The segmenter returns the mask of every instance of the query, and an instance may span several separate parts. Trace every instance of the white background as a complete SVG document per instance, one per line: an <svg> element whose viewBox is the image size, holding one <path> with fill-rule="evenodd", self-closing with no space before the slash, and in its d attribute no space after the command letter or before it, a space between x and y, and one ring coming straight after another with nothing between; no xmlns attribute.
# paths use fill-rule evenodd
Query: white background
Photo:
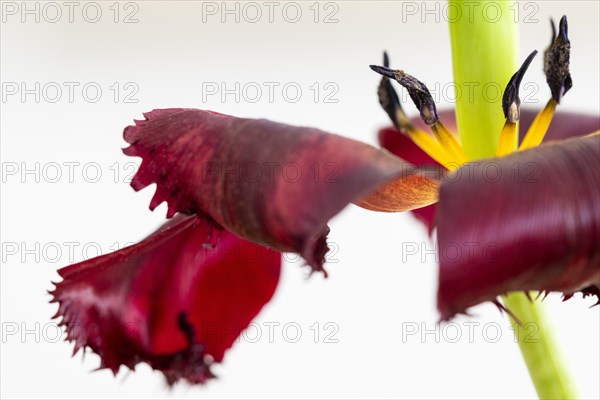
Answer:
<svg viewBox="0 0 600 400"><path fill-rule="evenodd" d="M72 345L56 340L56 328L50 318L57 306L48 304L50 281L58 279L56 269L85 257L81 250L87 245L88 255L139 240L161 223L167 210L164 204L152 213L147 208L154 189L135 193L124 180L138 160L122 155L122 129L145 111L167 107L197 107L245 117L264 117L293 124L310 125L373 143L376 130L387 122L375 96L378 77L366 66L380 62L382 49L388 49L394 66L415 74L432 88L452 83L448 27L440 13L424 15L421 1L416 15L408 15L400 2L339 2L317 5L321 13L316 24L313 1L298 3L303 13L298 23L286 22L280 2L270 23L267 9L261 1L262 19L253 24L254 10L240 8L240 21L236 24L234 15L204 15L201 2L137 2L136 23L123 23L126 14L136 9L121 2L117 24L111 2L101 2L102 15L98 23L87 22L81 13L85 2L80 3L70 24L67 7L61 6L62 18L54 24L55 10L48 8L37 23L34 15L3 15L1 50L1 81L34 84L77 82L72 103L65 85L60 99L52 104L55 92L42 93L39 103L29 94L23 101L19 94L2 99L1 150L3 172L17 164L18 174L3 176L1 202L2 265L1 270L1 315L2 321L1 392L2 398L299 398L303 397L460 398L533 398L535 394L506 319L491 304L473 308L474 318L456 318L462 337L452 344L456 331L441 331L438 343L434 334L402 336L407 325L433 330L438 317L435 307L437 264L433 254L413 256L402 262L402 242L432 247L424 228L408 214L387 215L373 213L351 206L331 221L331 240L339 249L327 267L331 278L305 278L306 271L297 264L285 265L277 293L255 322L264 329L256 344L243 340L228 352L224 363L214 369L220 377L205 387L178 385L169 392L161 376L142 364L133 375L123 371L114 379L108 371L90 373L100 362L95 354L70 358ZM520 2L521 60L533 49L543 50L550 40L549 16L569 15L574 88L564 99L561 109L599 113L598 2L591 1L567 2ZM567 361L583 398L600 398L599 307L588 309L594 301L577 297L563 304L557 294L545 300ZM270 103L265 85L262 99L253 104L254 91L236 101L233 97L203 96L203 83L245 84L252 82L296 83L304 91L296 104L286 100L277 88ZM538 56L524 81L538 83L541 89L524 105L541 108L548 96ZM302 327L302 338L296 343L289 343L280 328L291 321ZM90 81L100 86L103 94L95 104L82 96L81 87ZM324 324L330 322L338 326L337 343L324 343ZM324 103L324 85L330 81L340 90L333 97L338 103ZM40 177L22 174L22 167L32 168L39 162ZM264 323L279 323L271 344ZM77 162L72 183L65 162ZM322 91L317 102L310 88L316 81ZM321 334L316 344L311 326L319 322ZM52 162L59 164L62 177L54 184L55 172ZM76 242L72 261L65 242ZM116 101L111 87L116 81L121 90ZM122 96L138 88L131 104ZM466 322L475 322L472 344ZM332 12L336 23L323 23L324 16ZM103 176L93 184L97 164ZM451 107L452 99L447 96L438 102ZM17 253L3 251L12 244ZM88 19L96 18L90 8Z"/></svg>

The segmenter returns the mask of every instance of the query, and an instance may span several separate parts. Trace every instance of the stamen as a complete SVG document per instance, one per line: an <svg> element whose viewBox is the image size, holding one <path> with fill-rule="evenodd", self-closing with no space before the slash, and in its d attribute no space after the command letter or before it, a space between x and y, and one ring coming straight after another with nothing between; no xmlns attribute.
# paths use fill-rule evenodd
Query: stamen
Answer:
<svg viewBox="0 0 600 400"><path fill-rule="evenodd" d="M435 159L450 170L454 170L467 161L467 157L462 147L454 135L447 130L439 120L435 104L431 95L425 84L403 71L390 69L387 65L383 66L370 65L370 69L388 78L394 79L406 89L414 103L419 110L422 120L431 127L438 142L436 144L439 148L435 157L430 151L426 152ZM408 131L409 135L421 148L425 149L423 146L433 150L432 146L435 141L426 133L415 128L410 124L406 124L401 127Z"/></svg>
<svg viewBox="0 0 600 400"><path fill-rule="evenodd" d="M512 76L507 85L503 95L502 104L504 115L507 121L514 123L518 122L520 115L520 105L519 90L520 84L532 60L537 54L537 50L534 50L525 60L522 65L514 75Z"/></svg>
<svg viewBox="0 0 600 400"><path fill-rule="evenodd" d="M531 124L518 150L523 150L537 146L542 143L549 126L552 120L556 107L558 104L552 97L547 103L543 110L537 115Z"/></svg>
<svg viewBox="0 0 600 400"><path fill-rule="evenodd" d="M597 130L589 134L585 135L585 137L589 137L593 136L598 135L600 134L600 130Z"/></svg>
<svg viewBox="0 0 600 400"><path fill-rule="evenodd" d="M541 144L550 124L556 108L562 97L572 86L572 81L569 70L570 50L570 42L568 38L568 28L566 16L563 16L560 21L558 35L553 21L551 19L552 35L552 40L550 46L545 50L544 57L544 72L553 97L547 103L544 109L536 116L520 146L519 150L531 148Z"/></svg>
<svg viewBox="0 0 600 400"><path fill-rule="evenodd" d="M400 130L411 123L408 119L402 108L399 98L388 77L383 76L378 87L378 96L380 104L389 117L396 128ZM389 67L389 58L387 52L384 52L383 63L385 67Z"/></svg>
<svg viewBox="0 0 600 400"><path fill-rule="evenodd" d="M426 124L430 126L437 122L439 119L436 108L431 95L425 84L401 70L394 70L387 67L371 65L370 68L374 71L388 78L394 79L404 87L408 91L411 98L419 110L421 117Z"/></svg>
<svg viewBox="0 0 600 400"><path fill-rule="evenodd" d="M457 169L460 165L456 162L452 158L445 149L441 146L439 142L424 131L417 128L411 125L411 128L406 131L410 139L433 159L451 171Z"/></svg>
<svg viewBox="0 0 600 400"><path fill-rule="evenodd" d="M519 97L519 88L522 80L527 70L533 59L538 54L535 49L525 60L516 73L512 76L507 85L503 95L502 104L504 114L506 121L500 135L498 147L496 153L497 156L504 156L509 154L517 149L518 139L518 122L520 118L520 107L521 101Z"/></svg>
<svg viewBox="0 0 600 400"><path fill-rule="evenodd" d="M441 122L442 121L438 121L431 126L435 136L441 144L452 156L454 160L459 166L467 162L468 158L461 145L458 141L455 135L448 130Z"/></svg>
<svg viewBox="0 0 600 400"><path fill-rule="evenodd" d="M405 132L414 143L436 161L450 170L457 169L457 164L453 162L452 158L436 140L424 131L417 128L411 123L403 110L397 94L393 87L389 78L384 74L378 88L378 95L380 104L389 117L396 128L401 132ZM389 69L389 57L385 51L383 61L384 67Z"/></svg>
<svg viewBox="0 0 600 400"><path fill-rule="evenodd" d="M506 120L501 132L498 147L496 152L496 156L501 157L509 154L515 151L517 146L518 139L517 135L518 129L517 123L511 122Z"/></svg>
<svg viewBox="0 0 600 400"><path fill-rule="evenodd" d="M572 81L569 70L570 52L570 42L568 38L568 28L566 16L563 16L560 21L558 34L553 39L549 47L545 50L544 57L544 70L547 82L551 90L552 98L559 104L562 97L572 86ZM551 19L552 30L554 35L556 31L553 21Z"/></svg>

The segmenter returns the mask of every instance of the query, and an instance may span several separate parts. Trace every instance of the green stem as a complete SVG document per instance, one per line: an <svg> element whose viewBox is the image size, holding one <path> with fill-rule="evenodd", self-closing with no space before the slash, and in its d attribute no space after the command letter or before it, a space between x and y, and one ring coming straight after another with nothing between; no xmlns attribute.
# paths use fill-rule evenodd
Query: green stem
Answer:
<svg viewBox="0 0 600 400"><path fill-rule="evenodd" d="M523 293L512 293L504 297L504 304L521 321L520 325L513 320L513 329L515 333L515 339L518 343L523 357L538 395L539 399L572 399L577 398L576 392L565 364L562 360L556 345L552 330L547 321L542 303L538 301L531 302Z"/></svg>
<svg viewBox="0 0 600 400"><path fill-rule="evenodd" d="M515 1L477 1L449 0L449 21L455 83L460 93L456 93L457 102L456 106L457 124L463 146L470 159L494 156L504 121L501 105L501 94L506 84L518 67L518 25L514 20ZM576 397L570 378L556 348L552 334L539 302L531 302L521 293L513 293L505 297L505 305L519 318L523 326L514 325L516 338L530 375L539 397L545 399L564 399ZM536 335L531 336L531 329L537 329ZM500 88L500 93L495 93L494 89ZM500 14L494 14L494 10L499 10Z"/></svg>
<svg viewBox="0 0 600 400"><path fill-rule="evenodd" d="M457 88L456 97L456 116L462 143L469 158L474 159L494 156L504 120L501 104L501 98L505 86L518 67L518 24L514 22L516 6L513 1L474 1L449 0L448 14L452 51L454 81Z"/></svg>

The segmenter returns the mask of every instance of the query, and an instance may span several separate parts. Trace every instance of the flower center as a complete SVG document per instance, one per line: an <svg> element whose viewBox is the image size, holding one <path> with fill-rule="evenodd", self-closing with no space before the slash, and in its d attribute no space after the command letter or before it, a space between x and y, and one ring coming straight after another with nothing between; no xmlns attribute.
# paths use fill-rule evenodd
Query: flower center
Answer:
<svg viewBox="0 0 600 400"><path fill-rule="evenodd" d="M378 91L380 103L398 130L407 135L419 147L432 158L451 171L457 169L469 160L457 136L446 128L439 119L434 101L425 84L402 70L389 69L389 57L385 52L383 66L370 65L371 69L383 76ZM502 105L506 121L501 132L496 153L500 158L513 152L532 148L542 143L553 117L556 107L560 102L561 97L573 86L569 70L570 45L566 15L560 21L558 34L552 21L552 39L550 45L544 52L544 71L552 96L543 109L535 118L520 145L518 139L518 122L520 118L520 108L519 87L524 75L538 51L533 51L526 59L521 67L510 79L503 94ZM421 118L432 130L433 136L412 125L403 110L397 94L392 86L390 79L394 79L404 87L419 110Z"/></svg>

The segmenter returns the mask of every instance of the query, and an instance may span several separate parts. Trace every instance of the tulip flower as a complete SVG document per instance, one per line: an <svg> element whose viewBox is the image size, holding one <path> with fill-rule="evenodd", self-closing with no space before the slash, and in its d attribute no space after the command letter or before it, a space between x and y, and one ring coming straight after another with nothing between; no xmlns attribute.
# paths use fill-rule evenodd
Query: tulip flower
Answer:
<svg viewBox="0 0 600 400"><path fill-rule="evenodd" d="M490 300L513 316L517 340L540 398L572 398L577 397L547 326L542 307L532 300L529 290L537 291L536 300L542 292L560 291L567 300L578 290L585 296L600 296L600 255L599 162L600 158L599 117L576 114L558 114L553 122L553 114L562 97L573 85L569 70L570 44L566 17L562 17L558 31L552 22L552 41L544 53L544 70L552 96L542 111L534 118L531 112L520 113L519 83L536 53L531 54L509 80L502 101L505 125L496 131L491 128L489 100L480 98L458 101L455 121L453 113L440 113L453 129L458 125L463 150L431 143L421 130L430 124L435 135L446 135L448 130L435 119L427 121L427 115L436 115L435 109L421 112L422 121L407 120L388 78L392 78L419 92L411 95L418 108L431 107L423 98L426 89L400 71L389 70L387 54L382 67L373 68L384 75L378 91L381 104L396 126L379 131L380 144L401 157L418 165L444 165L454 171L441 183L439 204L414 211L432 232L436 225L440 256L438 306L444 320L483 300ZM457 69L457 61L468 57L468 52L476 48L483 59L493 59L501 50L496 47L496 35L510 40L516 36L510 23L488 24L476 20L475 23L450 23L455 68L455 81L488 82L490 71L511 63L461 63ZM541 340L532 343L523 342L521 321L535 324ZM519 142L517 122L524 129ZM504 293L501 302L490 298ZM463 164L466 153L472 163ZM454 141L454 136L438 140ZM450 2L459 7L461 2ZM522 296L514 291L525 291Z"/></svg>
<svg viewBox="0 0 600 400"><path fill-rule="evenodd" d="M350 203L377 212L399 212L424 209L436 203L435 222L440 248L455 249L441 254L438 306L443 321L489 300L518 319L521 315L502 296L510 292L562 292L567 298L576 292L599 296L600 228L600 175L596 167L600 159L600 134L542 144L557 104L573 84L568 69L569 47L565 17L545 56L545 71L552 96L518 146L518 123L521 118L519 84L536 53L532 53L507 83L502 105L506 124L496 137L495 158L474 157L461 135L454 134L439 113L425 84L404 71L390 69L387 55L382 66L371 67L383 76L378 92L380 103L396 127L380 132L382 149L313 128L292 126L265 120L244 119L209 111L190 109L164 109L151 111L124 131L127 155L143 158L131 185L136 191L156 183L156 191L149 208L167 201L170 221L138 244L59 270L62 280L51 293L76 350L87 346L100 355L103 366L117 372L121 365L132 368L141 361L162 372L170 385L180 379L202 384L213 376L210 365L223 359L226 351L271 297L278 283L282 252L300 253L311 271L326 274L323 264L327 250L328 221ZM418 124L406 117L390 78L404 87L417 107L423 123ZM579 133L578 126L568 126L565 135ZM433 221L431 210L420 215L427 221Z"/></svg>
<svg viewBox="0 0 600 400"><path fill-rule="evenodd" d="M370 66L383 76L379 89L380 102L397 129L413 140L416 145L432 159L454 171L441 182L437 220L439 245L441 249L438 306L443 319L448 319L483 301L491 300L504 310L509 311L495 299L498 295L512 291L560 291L570 298L576 290L586 295L599 295L600 272L598 268L600 233L600 193L596 190L600 183L600 176L595 169L600 155L600 136L596 135L554 143L529 151L543 141L557 104L572 85L568 67L569 51L566 17L562 17L560 27L545 55L545 70L552 95L546 106L536 117L517 150L516 144L517 124L520 118L519 84L538 51L532 52L507 84L502 103L506 123L501 132L495 158L466 164L468 157L456 138L441 122L431 96L425 85L403 71L389 69L389 58L384 54L384 66ZM389 80L394 79L406 88L419 110L424 123L432 128L436 141L408 120Z"/></svg>

